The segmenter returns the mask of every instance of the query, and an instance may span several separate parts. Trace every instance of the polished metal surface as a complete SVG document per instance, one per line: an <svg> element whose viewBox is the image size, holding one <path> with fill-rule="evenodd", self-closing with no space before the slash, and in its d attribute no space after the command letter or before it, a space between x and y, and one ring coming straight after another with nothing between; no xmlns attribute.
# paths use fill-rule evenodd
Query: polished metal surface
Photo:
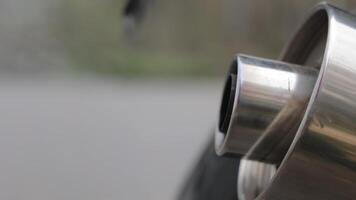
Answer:
<svg viewBox="0 0 356 200"><path fill-rule="evenodd" d="M259 199L276 200L320 200L329 199L333 200L356 199L356 17L344 11L323 2L317 6L305 22L298 30L282 54L281 61L306 66L319 72L312 92L306 106L306 110L301 112L293 111L283 112L281 108L273 111L277 113L257 138L252 142L244 138L246 147L242 148L237 141L224 152L228 152L232 149L239 147L239 151L233 153L246 154L240 164L238 180L238 194L240 199L245 200ZM254 99L245 102L253 102L259 99L266 102L269 92L261 93L263 98L253 91L254 95L249 94ZM274 151L270 152L265 150L263 143L268 145L276 144ZM278 129L284 125L288 128L288 122L294 125L293 131ZM282 148L277 147L284 143L284 138L293 143ZM272 156L264 160L259 156L261 152ZM260 80L259 76L254 76L256 83ZM302 87L299 81L294 87ZM225 138L229 136L229 131L233 130L228 129ZM237 91L242 91L237 84ZM285 120L278 120L281 115ZM267 103L259 103L264 106L269 104ZM217 138L217 142L221 142L221 138ZM237 131L235 135L239 133L248 133ZM299 109L303 106L294 106ZM231 122L238 124L237 120ZM237 105L242 104L238 100ZM296 116L302 116L296 120ZM277 76L272 78L278 80ZM279 135L288 135L283 137Z"/></svg>
<svg viewBox="0 0 356 200"><path fill-rule="evenodd" d="M351 14L326 4L321 4L315 10L311 17L295 36L283 55L283 60L300 64L311 62L307 55L304 59L299 58L300 52L310 44L300 36L319 32L324 23L327 28L320 35L327 35L325 51L318 51L322 56L319 76L305 115L295 139L270 186L259 198L264 199L356 199L356 193L356 69L356 18ZM312 26L313 20L319 21L317 28Z"/></svg>
<svg viewBox="0 0 356 200"><path fill-rule="evenodd" d="M304 113L308 101L316 80L317 70L311 68L275 61L243 55L238 55L236 59L231 66L224 90L218 125L216 131L216 152L221 155L225 154L244 155L251 159L275 163L280 162L283 158L294 137L296 131Z"/></svg>
<svg viewBox="0 0 356 200"><path fill-rule="evenodd" d="M277 169L276 165L248 159L244 158L240 160L239 171L240 176L238 176L238 196L239 200L248 200L255 199L261 192L265 190L268 186L271 180L275 174Z"/></svg>

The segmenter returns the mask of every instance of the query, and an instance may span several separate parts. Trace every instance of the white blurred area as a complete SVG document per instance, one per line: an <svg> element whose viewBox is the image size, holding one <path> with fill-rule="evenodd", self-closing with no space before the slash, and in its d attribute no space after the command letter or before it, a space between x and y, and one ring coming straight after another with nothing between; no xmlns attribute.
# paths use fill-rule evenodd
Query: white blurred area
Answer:
<svg viewBox="0 0 356 200"><path fill-rule="evenodd" d="M202 81L181 81L112 79L94 76L57 75L70 68L66 55L59 41L49 35L48 24L53 20L49 14L57 1L35 0L0 0L0 164L0 200L134 200L138 199L155 200L174 199L189 171L198 158L202 148L207 141L215 120L220 86L220 82Z"/></svg>
<svg viewBox="0 0 356 200"><path fill-rule="evenodd" d="M1 78L0 83L0 177L0 199L13 200L90 200L145 199L149 200L166 199L174 199L184 179L197 159L203 147L207 142L214 121L217 102L217 84L190 82L136 82L120 80L105 80L91 79L73 80L25 79Z"/></svg>

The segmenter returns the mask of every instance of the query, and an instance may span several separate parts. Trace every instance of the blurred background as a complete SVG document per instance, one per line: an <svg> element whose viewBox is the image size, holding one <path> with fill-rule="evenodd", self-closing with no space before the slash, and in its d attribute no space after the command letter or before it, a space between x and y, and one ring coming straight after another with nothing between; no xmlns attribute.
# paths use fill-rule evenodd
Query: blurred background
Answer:
<svg viewBox="0 0 356 200"><path fill-rule="evenodd" d="M237 52L270 58L277 58L285 43L312 7L319 1L281 0L268 1L256 0L143 0L145 6L134 12L127 10L127 0L93 0L89 1L75 0L0 0L0 9L0 199L15 200L50 200L145 199L149 200L174 199L211 135L217 113L221 87L226 69ZM351 0L329 1L349 11L356 7L356 2Z"/></svg>

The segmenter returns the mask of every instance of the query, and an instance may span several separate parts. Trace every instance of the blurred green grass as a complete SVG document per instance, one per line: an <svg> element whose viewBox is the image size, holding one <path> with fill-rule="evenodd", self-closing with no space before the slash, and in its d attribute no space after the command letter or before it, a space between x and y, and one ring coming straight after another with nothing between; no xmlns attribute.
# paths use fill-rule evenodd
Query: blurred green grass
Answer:
<svg viewBox="0 0 356 200"><path fill-rule="evenodd" d="M222 73L222 71L212 64L218 65L220 63L215 60L208 59L203 56L198 57L189 55L182 55L171 53L163 53L141 52L136 51L134 52L121 51L118 50L114 51L99 51L93 56L88 56L88 54L81 55L83 52L76 54L76 58L73 66L76 66L76 70L89 70L96 73L105 74L131 76L201 76L203 77L208 76L215 76Z"/></svg>
<svg viewBox="0 0 356 200"><path fill-rule="evenodd" d="M193 44L195 39L191 37L199 33L182 33L186 26L191 26L176 19L179 17L165 13L171 5L162 3L165 11L152 17L153 13L149 13L145 22L139 29L134 41L129 41L123 31L121 12L124 5L124 1L96 1L85 2L78 0L64 0L57 12L57 17L59 21L53 28L53 32L66 48L67 54L71 59L72 64L75 70L87 70L97 73L127 76L214 76L225 71L225 65L221 71L218 66L228 60L224 53L210 52L208 48L201 47L201 44ZM165 19L161 16L167 15ZM196 37L207 37L205 35ZM205 42L209 43L209 39Z"/></svg>

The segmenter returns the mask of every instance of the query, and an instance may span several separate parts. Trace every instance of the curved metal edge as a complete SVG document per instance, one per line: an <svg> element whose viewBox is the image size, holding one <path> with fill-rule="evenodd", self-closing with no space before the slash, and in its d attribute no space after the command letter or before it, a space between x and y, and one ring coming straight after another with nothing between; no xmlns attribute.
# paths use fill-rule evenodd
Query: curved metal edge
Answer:
<svg viewBox="0 0 356 200"><path fill-rule="evenodd" d="M356 83L348 83L350 91L340 90L337 86L344 86L346 81L343 73L351 73L346 75L350 80L350 76L356 80L356 67L354 54L356 56L356 18L354 16L325 3L321 3L315 8L310 16L321 10L326 12L328 19L328 32L326 46L320 71L317 82L308 105L306 113L299 128L295 138L270 185L257 199L271 199L275 200L282 199L353 199L356 195L356 151L349 150L356 150L356 126L348 121L343 121L343 119L356 119L356 106L345 100L356 100L356 93L351 90L356 88ZM290 55L295 42L293 38L282 55L282 60L289 62L294 60ZM298 36L302 31L304 24L294 37ZM349 38L353 38L355 42L350 44ZM349 141L339 141L340 137ZM338 105L343 108L337 108ZM347 55L340 55L343 53Z"/></svg>
<svg viewBox="0 0 356 200"><path fill-rule="evenodd" d="M311 9L306 16L302 21L296 28L284 47L283 48L279 57L279 60L296 64L305 64L303 63L299 63L297 60L299 55L297 56L294 54L299 54L294 51L302 51L303 48L296 49L296 47L300 46L298 39L299 39L305 35L302 33L311 19L312 19L317 12L321 11L325 11L330 23L330 19L333 15L333 9L338 9L338 8L326 2L321 2ZM325 54L324 57L325 59Z"/></svg>
<svg viewBox="0 0 356 200"><path fill-rule="evenodd" d="M226 135L219 130L219 119L218 121L217 119L217 123L215 127L214 142L214 147L216 152L218 156L226 155L229 151L229 145L227 145L227 139L230 137L229 134ZM240 71L238 62L239 62L239 54L237 54L234 59L232 63L230 68L236 68L237 77L236 87L233 105L232 110L233 113L236 109L238 102L241 85L241 73L237 73ZM228 74L229 75L233 69L229 69ZM231 124L229 124L228 129L230 129ZM218 115L218 120L220 117Z"/></svg>

